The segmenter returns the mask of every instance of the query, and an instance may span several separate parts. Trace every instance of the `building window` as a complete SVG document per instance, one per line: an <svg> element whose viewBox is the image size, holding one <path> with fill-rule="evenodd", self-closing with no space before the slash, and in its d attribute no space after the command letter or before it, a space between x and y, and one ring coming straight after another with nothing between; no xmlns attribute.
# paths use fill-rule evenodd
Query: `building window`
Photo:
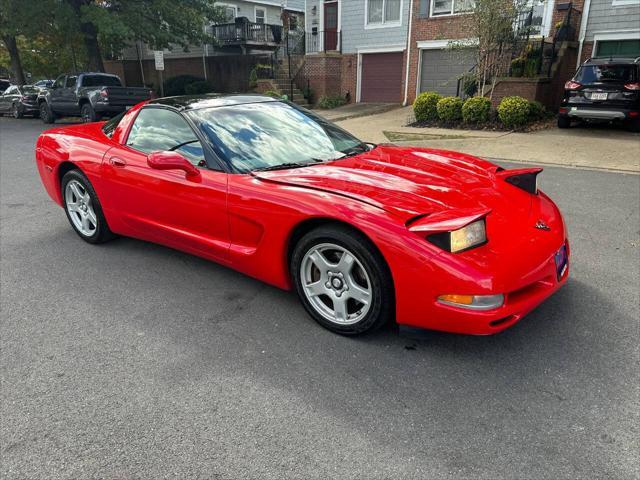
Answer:
<svg viewBox="0 0 640 480"><path fill-rule="evenodd" d="M223 14L224 20L227 23L232 23L234 22L237 15L237 7L234 6L220 5Z"/></svg>
<svg viewBox="0 0 640 480"><path fill-rule="evenodd" d="M474 7L474 0L431 0L431 16L450 15L461 13L469 11Z"/></svg>
<svg viewBox="0 0 640 480"><path fill-rule="evenodd" d="M399 24L401 19L401 8L402 0L367 0L367 25Z"/></svg>
<svg viewBox="0 0 640 480"><path fill-rule="evenodd" d="M265 9L257 7L256 6L255 13L255 23L262 24L266 23L265 21L266 13Z"/></svg>

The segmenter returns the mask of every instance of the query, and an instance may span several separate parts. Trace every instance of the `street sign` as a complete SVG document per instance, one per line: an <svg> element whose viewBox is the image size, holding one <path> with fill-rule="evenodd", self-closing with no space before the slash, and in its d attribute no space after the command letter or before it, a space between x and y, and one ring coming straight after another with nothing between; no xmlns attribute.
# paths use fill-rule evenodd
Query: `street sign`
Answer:
<svg viewBox="0 0 640 480"><path fill-rule="evenodd" d="M154 50L155 69L159 71L163 71L164 69L164 62L163 51L161 50L156 50L155 52Z"/></svg>

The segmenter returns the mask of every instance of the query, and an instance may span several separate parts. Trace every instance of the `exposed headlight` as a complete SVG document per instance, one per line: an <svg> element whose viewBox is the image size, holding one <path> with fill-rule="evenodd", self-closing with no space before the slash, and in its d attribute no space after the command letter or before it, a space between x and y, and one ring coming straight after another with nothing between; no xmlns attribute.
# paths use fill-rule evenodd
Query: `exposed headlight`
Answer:
<svg viewBox="0 0 640 480"><path fill-rule="evenodd" d="M504 302L504 295L500 294L492 295L461 295L450 294L446 295L442 295L438 297L438 302L443 304L471 310L490 310L498 308L502 306Z"/></svg>
<svg viewBox="0 0 640 480"><path fill-rule="evenodd" d="M485 218L474 222L458 230L430 235L428 238L431 242L440 247L453 253L460 252L483 244L487 242L486 231L486 227Z"/></svg>

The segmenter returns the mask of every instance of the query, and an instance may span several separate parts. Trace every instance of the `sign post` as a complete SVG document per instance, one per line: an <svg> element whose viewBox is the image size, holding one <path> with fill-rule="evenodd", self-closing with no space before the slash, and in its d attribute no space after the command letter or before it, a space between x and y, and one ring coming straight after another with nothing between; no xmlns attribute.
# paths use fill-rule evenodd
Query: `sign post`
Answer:
<svg viewBox="0 0 640 480"><path fill-rule="evenodd" d="M160 90L160 97L164 97L163 77L164 65L164 58L162 50L154 50L155 69L159 72Z"/></svg>

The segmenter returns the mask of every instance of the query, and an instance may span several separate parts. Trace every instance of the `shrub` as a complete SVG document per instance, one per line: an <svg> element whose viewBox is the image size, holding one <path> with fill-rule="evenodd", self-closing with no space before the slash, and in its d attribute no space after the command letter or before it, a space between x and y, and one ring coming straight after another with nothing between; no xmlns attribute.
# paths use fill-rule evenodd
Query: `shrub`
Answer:
<svg viewBox="0 0 640 480"><path fill-rule="evenodd" d="M413 105L414 114L417 121L425 121L436 120L438 119L437 106L438 101L443 97L436 92L424 92L417 96Z"/></svg>
<svg viewBox="0 0 640 480"><path fill-rule="evenodd" d="M518 96L504 97L499 105L497 110L500 121L508 128L511 128L523 126L529 122L529 101L526 99Z"/></svg>
<svg viewBox="0 0 640 480"><path fill-rule="evenodd" d="M462 117L464 122L476 124L485 123L489 121L491 112L491 101L485 97L474 97L466 100L462 108Z"/></svg>
<svg viewBox="0 0 640 480"><path fill-rule="evenodd" d="M249 87L253 89L257 86L258 77L256 68L254 68L250 71L249 78Z"/></svg>
<svg viewBox="0 0 640 480"><path fill-rule="evenodd" d="M282 95L276 91L272 90L268 90L264 92L263 95L269 96L274 98L278 98L278 99L282 97Z"/></svg>
<svg viewBox="0 0 640 480"><path fill-rule="evenodd" d="M543 104L537 101L529 101L529 120L534 121L542 120L546 115L546 110Z"/></svg>
<svg viewBox="0 0 640 480"><path fill-rule="evenodd" d="M209 82L204 80L200 80L189 84L185 86L185 93L189 95L193 95L210 93L214 91L213 85Z"/></svg>
<svg viewBox="0 0 640 480"><path fill-rule="evenodd" d="M332 109L346 104L346 99L341 96L322 96L318 102L318 107L321 109Z"/></svg>
<svg viewBox="0 0 640 480"><path fill-rule="evenodd" d="M438 101L437 106L437 111L439 119L445 122L454 122L458 121L462 119L462 112L463 102L461 98L457 97L445 97Z"/></svg>
<svg viewBox="0 0 640 480"><path fill-rule="evenodd" d="M202 78L191 75L180 75L167 79L164 83L164 95L167 96L185 95L187 85L197 82L203 81Z"/></svg>

